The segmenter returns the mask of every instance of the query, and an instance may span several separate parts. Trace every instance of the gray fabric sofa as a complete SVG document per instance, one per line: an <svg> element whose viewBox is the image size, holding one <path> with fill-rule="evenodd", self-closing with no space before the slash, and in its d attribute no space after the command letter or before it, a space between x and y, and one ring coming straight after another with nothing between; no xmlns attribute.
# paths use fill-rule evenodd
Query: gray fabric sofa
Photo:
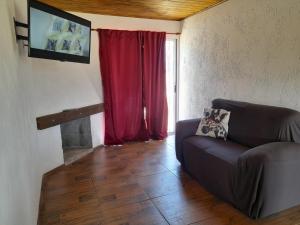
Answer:
<svg viewBox="0 0 300 225"><path fill-rule="evenodd" d="M212 103L213 108L231 111L231 115L229 123L228 141L208 137L196 136L195 135L200 119L196 119L180 121L176 124L176 157L181 163L183 168L196 179L203 186L209 191L224 200L228 202L252 218L262 218L300 204L300 113L290 109L219 99L215 99Z"/></svg>

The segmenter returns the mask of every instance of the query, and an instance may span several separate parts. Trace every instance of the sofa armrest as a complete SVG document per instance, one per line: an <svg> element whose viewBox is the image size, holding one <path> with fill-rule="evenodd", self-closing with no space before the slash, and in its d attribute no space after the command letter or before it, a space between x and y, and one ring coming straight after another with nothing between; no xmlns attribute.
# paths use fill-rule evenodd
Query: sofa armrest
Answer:
<svg viewBox="0 0 300 225"><path fill-rule="evenodd" d="M191 136L195 135L196 132L200 121L200 119L190 119L192 120L187 120L179 121L176 123L175 140L176 158L177 156L178 161L180 161L183 165L183 160L182 145L183 140L188 137Z"/></svg>
<svg viewBox="0 0 300 225"><path fill-rule="evenodd" d="M233 178L233 191L235 198L235 202L237 207L249 216L253 218L258 218L265 217L296 205L300 204L300 144L288 142L278 142L262 145L254 148L247 151L240 156L237 162Z"/></svg>

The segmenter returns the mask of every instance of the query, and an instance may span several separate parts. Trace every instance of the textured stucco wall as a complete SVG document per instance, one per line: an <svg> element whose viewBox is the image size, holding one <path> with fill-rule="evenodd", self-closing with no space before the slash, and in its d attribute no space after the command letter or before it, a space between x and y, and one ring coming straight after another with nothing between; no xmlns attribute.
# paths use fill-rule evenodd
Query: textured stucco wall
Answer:
<svg viewBox="0 0 300 225"><path fill-rule="evenodd" d="M212 99L219 97L280 106L284 106L300 110L300 0L230 0L218 6L184 20L181 38L180 99L180 119L192 118L201 115L204 107L209 106Z"/></svg>

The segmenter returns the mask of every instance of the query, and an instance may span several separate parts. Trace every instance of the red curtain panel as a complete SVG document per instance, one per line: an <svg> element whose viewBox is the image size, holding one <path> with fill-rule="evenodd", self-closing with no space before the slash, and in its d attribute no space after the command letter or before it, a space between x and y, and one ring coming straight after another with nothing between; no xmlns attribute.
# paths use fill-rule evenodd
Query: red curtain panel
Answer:
<svg viewBox="0 0 300 225"><path fill-rule="evenodd" d="M160 140L167 137L167 129L168 113L166 91L166 76L165 53L166 33L162 32L157 32L139 31L139 39L143 45L141 61L142 59L143 87L143 103L146 109L146 119L148 136L152 139Z"/></svg>
<svg viewBox="0 0 300 225"><path fill-rule="evenodd" d="M140 46L137 32L99 29L98 31L100 43L99 45L100 63L104 97L105 123L105 139L104 141L106 145L115 145L122 144L127 141L144 140L145 132L142 99L142 82L140 56Z"/></svg>
<svg viewBox="0 0 300 225"><path fill-rule="evenodd" d="M165 63L165 44L166 34L157 32L127 31L100 29L98 30L99 40L99 47L100 63L103 86L105 118L105 145L115 145L130 141L148 140L149 138L156 139L162 139L167 136L167 113ZM146 112L146 121L144 118L144 108Z"/></svg>

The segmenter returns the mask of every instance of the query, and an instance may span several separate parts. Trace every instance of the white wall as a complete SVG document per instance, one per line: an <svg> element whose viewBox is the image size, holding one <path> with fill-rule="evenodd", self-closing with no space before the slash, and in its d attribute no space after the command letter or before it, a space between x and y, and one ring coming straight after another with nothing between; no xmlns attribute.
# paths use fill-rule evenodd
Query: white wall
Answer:
<svg viewBox="0 0 300 225"><path fill-rule="evenodd" d="M300 0L230 0L202 13L197 14L185 20L183 26L181 42L180 115L180 119L198 117L202 114L203 108L211 105L211 100L218 97L279 106L284 106L300 110L300 31L299 27L300 15Z"/></svg>
<svg viewBox="0 0 300 225"><path fill-rule="evenodd" d="M91 64L89 65L30 58L27 57L27 48L16 43L13 24L13 15L21 22L27 22L26 9L26 0L0 0L0 99L1 104L0 111L1 120L0 127L0 221L0 225L31 225L36 224L42 174L62 164L63 160L59 126L40 131L36 129L35 117L61 111L68 108L75 108L98 103L103 101L99 66L97 33L93 31L91 47ZM176 32L180 32L180 23L167 21L135 19L84 14L79 14L91 20L94 27L135 30L146 30ZM103 143L103 114L92 115L93 146Z"/></svg>
<svg viewBox="0 0 300 225"><path fill-rule="evenodd" d="M0 36L0 100L1 104L0 111L1 118L0 125L0 187L0 224L6 225L15 224L34 224L35 214L37 213L32 211L37 209L37 205L40 188L40 171L37 171L37 156L33 150L37 149L36 138L32 121L33 117L33 113L32 109L33 105L31 99L27 99L29 88L25 87L24 78L18 71L19 59L17 46L15 40L12 17L14 13L13 3L8 0L0 1L0 24L1 29Z"/></svg>

